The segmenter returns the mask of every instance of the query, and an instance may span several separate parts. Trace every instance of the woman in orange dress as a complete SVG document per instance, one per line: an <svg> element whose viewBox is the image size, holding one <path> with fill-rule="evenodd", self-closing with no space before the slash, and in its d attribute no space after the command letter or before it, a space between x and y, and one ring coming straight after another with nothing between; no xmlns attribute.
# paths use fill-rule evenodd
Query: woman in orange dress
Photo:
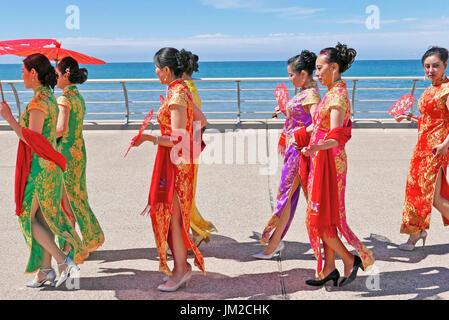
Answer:
<svg viewBox="0 0 449 320"><path fill-rule="evenodd" d="M314 116L313 130L308 147L302 150L303 154L310 157L310 169L307 184L308 195L306 223L311 244L318 262L318 266L315 279L306 280L306 284L313 286L321 286L332 280L335 286L343 286L352 282L356 278L359 267L363 270L375 262L371 252L364 246L347 225L345 206L345 197L347 166L347 157L345 149L345 144L351 137L352 124L350 119L351 109L346 83L341 80L341 75L351 67L357 51L339 43L335 48L326 48L321 51L316 63L316 75L321 83L328 87L328 91L318 106ZM344 262L344 278L338 283L340 275L335 266L335 261L337 253ZM351 254L338 237L337 230L344 236L351 246L355 248L358 255ZM304 146L308 130L303 130L294 136L299 146ZM323 242L325 262L322 268L321 241Z"/></svg>
<svg viewBox="0 0 449 320"><path fill-rule="evenodd" d="M161 131L162 136L144 135L135 143L136 148L146 141L150 141L159 147L154 166L148 206L143 213L150 213L155 238L160 260L159 270L169 276L168 281L157 288L161 291L168 292L176 291L191 280L192 269L187 260L187 250L191 249L195 256L195 265L205 274L204 258L189 236L190 222L190 217L192 210L194 178L194 161L198 147L193 145L193 122L199 119L203 125L205 120L194 106L190 91L181 77L187 66L187 62L183 53L173 48L162 48L155 55L154 60L156 73L162 84L169 85L168 94L158 113L157 117ZM174 258L174 270L170 270L167 264L167 250L169 246Z"/></svg>
<svg viewBox="0 0 449 320"><path fill-rule="evenodd" d="M413 251L417 242L422 239L424 247L427 235L426 229L429 229L432 205L442 214L444 225L449 226L449 186L446 180L447 167L449 162L448 150L449 146L449 80L445 75L445 71L448 65L448 49L433 46L423 55L422 62L426 76L432 81L432 85L426 89L419 101L418 105L421 117L417 117L410 115L403 115L396 118L398 122L407 119L419 124L418 141L413 154L407 179L405 201L402 220L401 233L410 235L408 241L400 246L400 250Z"/></svg>

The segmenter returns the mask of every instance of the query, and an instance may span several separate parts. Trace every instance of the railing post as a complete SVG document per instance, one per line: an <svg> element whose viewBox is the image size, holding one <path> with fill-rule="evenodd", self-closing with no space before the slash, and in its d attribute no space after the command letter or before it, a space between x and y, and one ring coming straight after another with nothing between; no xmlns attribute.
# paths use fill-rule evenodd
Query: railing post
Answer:
<svg viewBox="0 0 449 320"><path fill-rule="evenodd" d="M411 89L411 94L414 95L416 87L417 81L418 80L413 80L412 91ZM412 114L414 111L414 106L412 106L412 110L411 108Z"/></svg>
<svg viewBox="0 0 449 320"><path fill-rule="evenodd" d="M129 125L130 115L129 104L128 93L127 88L125 82L121 82L124 93L125 102L126 112L126 121L124 126L125 126Z"/></svg>
<svg viewBox="0 0 449 320"><path fill-rule="evenodd" d="M17 110L18 110L18 118L20 118L21 112L21 108L20 99L17 91L13 83L9 83L10 87L11 87L15 97Z"/></svg>
<svg viewBox="0 0 449 320"><path fill-rule="evenodd" d="M352 101L352 107L351 116L353 120L356 112L355 111L355 100L356 88L357 80L353 80L353 84Z"/></svg>
<svg viewBox="0 0 449 320"><path fill-rule="evenodd" d="M237 124L235 125L240 126L241 124L241 96L240 85L240 81L238 80L236 81L237 85L237 106L238 110L237 115Z"/></svg>

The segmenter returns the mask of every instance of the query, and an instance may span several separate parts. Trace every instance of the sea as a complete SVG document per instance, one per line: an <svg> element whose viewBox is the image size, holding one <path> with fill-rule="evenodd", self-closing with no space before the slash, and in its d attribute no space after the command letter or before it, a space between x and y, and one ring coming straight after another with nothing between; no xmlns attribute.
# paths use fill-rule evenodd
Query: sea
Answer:
<svg viewBox="0 0 449 320"><path fill-rule="evenodd" d="M388 111L395 100L410 92L413 84L411 80L391 81L369 80L358 80L353 108L354 118L366 119L389 118ZM193 75L194 79L221 78L287 78L287 63L283 61L228 61L226 62L200 62L199 71ZM100 120L125 119L126 105L122 85L119 83L107 84L87 83L79 86L86 101L87 113L86 120ZM232 119L237 117L237 83L233 81L198 82L197 86L203 102L202 109L209 119ZM276 105L274 90L280 82L249 82L245 81L240 83L240 110L242 119L269 119ZM342 76L347 77L424 77L424 73L420 60L359 60ZM96 65L82 66L88 69L90 79L151 79L156 78L154 63L109 63L105 65ZM159 96L165 94L166 87L158 83L126 83L131 119L142 119L149 110L158 108ZM4 82L5 98L16 113L15 97L6 80L20 80L22 66L15 64L0 64L0 79ZM22 84L16 84L22 110L32 98L32 92L26 90ZM424 89L431 83L423 80L416 83L415 97L417 101ZM292 83L285 81L290 93L290 99L295 93ZM348 81L349 94L352 96L353 81ZM54 95L59 96L62 92L57 89ZM322 95L327 91L321 87ZM416 101L413 110L417 112ZM369 90L375 88L382 90Z"/></svg>

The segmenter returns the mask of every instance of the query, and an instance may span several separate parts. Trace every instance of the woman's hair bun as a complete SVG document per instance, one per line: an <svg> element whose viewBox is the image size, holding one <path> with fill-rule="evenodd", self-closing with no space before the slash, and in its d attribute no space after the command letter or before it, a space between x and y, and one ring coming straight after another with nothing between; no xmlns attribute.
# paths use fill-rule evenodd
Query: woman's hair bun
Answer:
<svg viewBox="0 0 449 320"><path fill-rule="evenodd" d="M351 67L357 55L357 51L352 48L348 48L346 44L338 43L336 47L332 47L321 50L320 54L326 54L328 57L328 63L336 63L339 65L340 73L344 73L346 71Z"/></svg>
<svg viewBox="0 0 449 320"><path fill-rule="evenodd" d="M317 58L316 54L307 50L303 50L300 55L297 55L293 57L288 60L288 66L289 64L292 68L292 69L298 73L299 73L304 70L305 71L310 75L312 75L314 70L315 70L316 60Z"/></svg>
<svg viewBox="0 0 449 320"><path fill-rule="evenodd" d="M187 67L185 71L186 74L190 76L195 72L198 72L199 70L199 65L198 63L199 59L198 55L192 53L192 52L182 49L180 52L184 57L187 61Z"/></svg>
<svg viewBox="0 0 449 320"><path fill-rule="evenodd" d="M79 68L79 64L78 63L74 58L70 57L64 57L60 62L57 67L60 73L64 75L64 74L69 73L69 81L72 83L77 84L81 84L87 81L88 77L88 70L85 68Z"/></svg>

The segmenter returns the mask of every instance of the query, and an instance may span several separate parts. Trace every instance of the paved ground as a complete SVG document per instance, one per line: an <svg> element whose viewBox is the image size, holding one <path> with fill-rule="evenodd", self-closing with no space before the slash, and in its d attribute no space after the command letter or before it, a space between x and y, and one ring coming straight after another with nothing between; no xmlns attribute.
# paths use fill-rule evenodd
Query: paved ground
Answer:
<svg viewBox="0 0 449 320"><path fill-rule="evenodd" d="M408 238L399 233L407 170L413 147L417 137L416 129L355 129L352 139L347 146L349 162L348 186L346 196L348 222L352 229L374 253L377 260L372 274L361 272L359 278L346 289L312 288L304 284L306 279L313 277L316 263L310 247L304 223L305 205L302 196L298 207L296 217L286 238L286 248L280 260L255 261L249 256L263 249L256 239L270 217L279 181L281 162L276 165L277 171L271 176L261 174L262 164L248 164L252 154L239 164L225 153L209 150L210 156L206 160L225 163L201 164L197 195L197 204L202 214L216 225L220 232L211 237L211 242L200 247L205 259L208 274L204 277L196 270L189 288L170 294L158 292L156 288L162 281L163 275L158 272L158 258L149 218L138 216L146 203L156 148L149 144L130 153L127 159L122 159L133 131L85 131L88 154L88 187L90 202L106 234L106 243L81 266L81 278L78 290L44 288L40 289L28 289L23 285L31 276L24 274L28 251L14 215L13 198L13 182L17 140L12 132L0 131L0 272L1 276L0 299L282 299L449 299L449 230L443 228L439 213L434 211L427 246L410 253L399 251L396 247ZM262 162L266 151L265 129L240 132L246 136L257 135L260 142L257 159ZM226 144L225 134L209 132L206 137L209 142ZM270 136L278 134L277 130L270 130ZM342 272L342 263L338 260L338 266Z"/></svg>

